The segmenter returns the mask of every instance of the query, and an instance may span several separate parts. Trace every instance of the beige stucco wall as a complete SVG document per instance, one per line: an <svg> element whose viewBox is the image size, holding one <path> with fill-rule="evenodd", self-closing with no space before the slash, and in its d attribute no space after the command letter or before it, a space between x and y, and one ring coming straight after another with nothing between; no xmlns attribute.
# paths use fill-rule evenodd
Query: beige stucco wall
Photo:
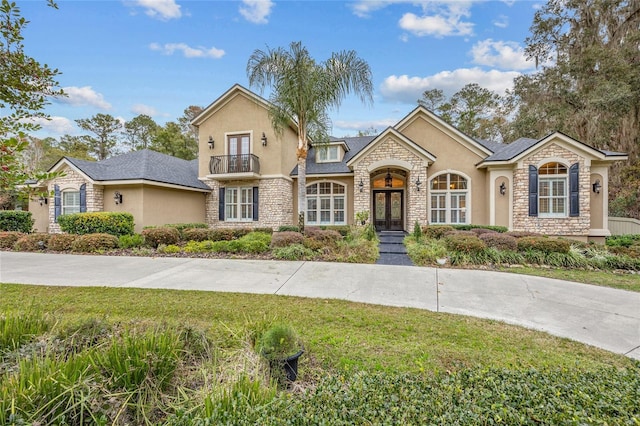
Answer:
<svg viewBox="0 0 640 426"><path fill-rule="evenodd" d="M162 225L172 223L205 223L205 193L201 192L180 190L176 189L145 185L143 189L143 222L144 226L151 226Z"/></svg>
<svg viewBox="0 0 640 426"><path fill-rule="evenodd" d="M290 128L285 129L282 135L277 135L272 127L268 112L263 103L249 97L239 90L237 90L221 101L210 113L199 126L199 176L204 177L210 174L209 169L210 156L228 155L226 138L228 134L250 133L251 153L259 157L260 167L260 176L278 175L288 176L296 164L296 157L297 137L294 131ZM209 135L215 140L215 147L212 151L208 145ZM263 131L267 139L267 146L263 146L261 140Z"/></svg>
<svg viewBox="0 0 640 426"><path fill-rule="evenodd" d="M495 179L493 183L493 188L494 194L493 196L495 204L495 220L494 225L499 226L503 226L509 228L510 224L509 218L510 210L510 201L512 193L513 192L508 177L500 176ZM500 187L503 182L506 188L506 193L503 195L500 194Z"/></svg>
<svg viewBox="0 0 640 426"><path fill-rule="evenodd" d="M30 199L28 205L28 211L31 212L34 223L33 228L34 232L49 232L49 205L48 203L53 202L53 197L47 197L47 203L41 206L38 198Z"/></svg>
<svg viewBox="0 0 640 426"><path fill-rule="evenodd" d="M423 114L419 114L415 119L407 123L401 128L401 132L406 136L436 157L436 161L430 165L428 173L428 180L424 186L428 191L430 179L444 172L466 175L471 180L470 191L470 223L477 224L489 224L489 190L485 169L477 169L475 165L485 158L475 147L471 147L468 143L455 138L430 122Z"/></svg>
<svg viewBox="0 0 640 426"><path fill-rule="evenodd" d="M527 231L550 235L569 236L585 236L589 235L591 209L590 204L590 170L587 159L564 146L561 141L550 143L535 151L518 163L518 166L514 173L513 227L514 230ZM551 218L545 217L532 217L528 216L529 203L528 199L529 171L529 164L538 167L550 161L558 161L569 167L578 161L579 165L580 217Z"/></svg>
<svg viewBox="0 0 640 426"><path fill-rule="evenodd" d="M590 179L590 188L593 188L593 185L598 179L602 187L599 194L592 191L590 191L590 202L591 210L590 225L591 229L605 229L609 226L605 221L604 207L603 198L607 198L603 183L605 178L601 175L596 173L592 173Z"/></svg>

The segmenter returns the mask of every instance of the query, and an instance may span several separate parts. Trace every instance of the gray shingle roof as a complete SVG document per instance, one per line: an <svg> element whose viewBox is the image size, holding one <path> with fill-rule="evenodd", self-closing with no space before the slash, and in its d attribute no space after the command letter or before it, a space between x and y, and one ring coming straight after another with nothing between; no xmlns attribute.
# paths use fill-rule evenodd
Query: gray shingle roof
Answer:
<svg viewBox="0 0 640 426"><path fill-rule="evenodd" d="M136 151L95 162L65 157L68 161L92 179L96 181L135 180L144 180L206 190L211 189L198 179L198 160L189 161L163 154L148 149Z"/></svg>
<svg viewBox="0 0 640 426"><path fill-rule="evenodd" d="M313 147L309 149L306 161L306 172L308 175L317 174L327 174L352 173L346 163L368 145L376 136L362 136L360 137L330 138L331 142L344 141L349 148L341 162L323 163L316 163L316 154L317 150ZM297 164L291 172L291 176L297 176L298 172Z"/></svg>
<svg viewBox="0 0 640 426"><path fill-rule="evenodd" d="M528 138L519 138L513 142L506 144L494 144L497 145L502 145L495 150L493 154L483 160L486 162L489 161L504 161L509 160L515 157L519 154L536 144L539 140Z"/></svg>

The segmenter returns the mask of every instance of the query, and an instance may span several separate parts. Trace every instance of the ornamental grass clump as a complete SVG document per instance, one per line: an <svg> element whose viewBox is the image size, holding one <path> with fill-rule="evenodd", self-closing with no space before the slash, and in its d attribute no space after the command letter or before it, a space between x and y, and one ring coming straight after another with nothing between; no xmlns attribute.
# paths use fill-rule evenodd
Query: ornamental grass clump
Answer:
<svg viewBox="0 0 640 426"><path fill-rule="evenodd" d="M8 312L4 314L0 315L0 354L7 350L13 350L19 347L20 345L30 341L48 330L51 326L49 320L39 311L29 311L25 313L14 313Z"/></svg>

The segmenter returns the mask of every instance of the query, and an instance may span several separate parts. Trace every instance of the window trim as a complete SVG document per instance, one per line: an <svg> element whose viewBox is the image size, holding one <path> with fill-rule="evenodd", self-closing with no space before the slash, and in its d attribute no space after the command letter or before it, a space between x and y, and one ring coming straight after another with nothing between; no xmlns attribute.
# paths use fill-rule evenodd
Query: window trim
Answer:
<svg viewBox="0 0 640 426"><path fill-rule="evenodd" d="M324 225L331 226L337 226L349 224L347 216L348 212L348 185L342 182L322 180L312 182L306 185L305 189L306 201L307 204L305 210L305 223L309 225L318 226ZM328 209L331 213L331 222L323 222L320 220L321 216L321 199L325 199L330 198L330 208ZM313 198L317 200L315 210L317 221L309 221L309 200ZM320 194L319 187L322 183L331 183L331 194ZM343 208L335 210L335 198L343 198ZM340 222L335 222L335 213L338 211L342 211L344 220ZM314 185L318 185L318 189L316 194L308 194L307 189ZM334 193L333 185L338 185L344 188L344 193Z"/></svg>
<svg viewBox="0 0 640 426"><path fill-rule="evenodd" d="M255 221L255 214L254 209L256 208L254 200L255 192L254 186L233 186L233 187L224 187L224 216L223 221L228 222L251 222ZM228 214L228 209L234 205L236 209L236 217L230 217ZM242 217L243 207L249 207L250 217ZM228 198L232 193L236 193L236 202L232 203L228 202ZM243 193L249 194L250 201L243 203L242 201Z"/></svg>
<svg viewBox="0 0 640 426"><path fill-rule="evenodd" d="M464 173L457 170L448 169L440 172L429 177L428 182L428 189L429 193L428 202L428 216L430 224L447 225L455 225L468 224L472 223L472 208L472 193L471 189L472 181L470 177ZM465 222L452 222L451 219L452 207L451 207L453 195L457 196L461 195L465 195L465 205L464 209L465 217ZM457 175L466 180L466 189L451 189L450 176ZM445 205L444 209L440 207L437 208L432 205L432 195L445 195ZM433 180L446 175L446 189L431 189ZM438 211L445 210L445 222L432 222L434 208ZM455 210L459 212L463 209L457 207Z"/></svg>
<svg viewBox="0 0 640 426"><path fill-rule="evenodd" d="M254 148L253 144L254 144L253 130L243 130L245 131L224 132L224 155L231 155L229 151L229 142L230 137L248 135L249 137L249 151L245 154L251 154L254 152Z"/></svg>
<svg viewBox="0 0 640 426"><path fill-rule="evenodd" d="M556 159L550 159L538 165L537 169L538 173L537 192L537 197L538 217L545 218L564 218L569 217L569 183L569 167L564 162ZM542 167L555 163L562 166L565 173L545 174L540 173ZM564 194L561 196L552 196L552 190L553 182L563 182L564 188ZM553 212L553 199L563 199L563 213ZM549 195L545 196L542 195L541 188L543 182L549 182ZM547 212L542 212L541 199L549 200Z"/></svg>
<svg viewBox="0 0 640 426"><path fill-rule="evenodd" d="M81 201L81 193L80 189L68 188L61 191L61 215L69 214L80 213L82 204ZM77 200L77 204L67 205L66 200L66 196L71 194L76 194ZM73 207L73 211L67 211L65 210Z"/></svg>
<svg viewBox="0 0 640 426"><path fill-rule="evenodd" d="M331 163L340 162L342 157L341 146L337 144L330 145L320 146L316 148L316 163ZM328 152L329 154L329 149L335 149L336 156L335 159L329 157ZM320 158L320 152L326 152L328 156L324 159Z"/></svg>

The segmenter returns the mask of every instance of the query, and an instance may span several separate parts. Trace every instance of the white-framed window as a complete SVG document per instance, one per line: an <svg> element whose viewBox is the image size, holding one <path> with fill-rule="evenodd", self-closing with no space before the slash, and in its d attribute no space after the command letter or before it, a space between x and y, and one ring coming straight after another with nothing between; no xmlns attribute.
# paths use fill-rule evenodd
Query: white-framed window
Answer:
<svg viewBox="0 0 640 426"><path fill-rule="evenodd" d="M340 150L339 146L335 145L331 145L327 146L322 146L317 148L317 155L316 159L318 163L329 162L336 162L340 161Z"/></svg>
<svg viewBox="0 0 640 426"><path fill-rule="evenodd" d="M567 217L568 191L568 173L566 165L556 162L552 162L542 165L538 170L538 214L542 217Z"/></svg>
<svg viewBox="0 0 640 426"><path fill-rule="evenodd" d="M72 190L66 190L62 192L62 209L61 213L65 214L80 213L80 191Z"/></svg>
<svg viewBox="0 0 640 426"><path fill-rule="evenodd" d="M253 221L253 187L227 187L225 191L225 221Z"/></svg>
<svg viewBox="0 0 640 426"><path fill-rule="evenodd" d="M306 223L317 225L341 225L346 224L346 187L341 184L333 182L318 182L307 185L306 193L307 201Z"/></svg>
<svg viewBox="0 0 640 426"><path fill-rule="evenodd" d="M469 196L468 191L468 180L459 174L451 173L439 175L433 178L430 183L430 223L437 224L464 224L468 223L468 217L467 213Z"/></svg>

